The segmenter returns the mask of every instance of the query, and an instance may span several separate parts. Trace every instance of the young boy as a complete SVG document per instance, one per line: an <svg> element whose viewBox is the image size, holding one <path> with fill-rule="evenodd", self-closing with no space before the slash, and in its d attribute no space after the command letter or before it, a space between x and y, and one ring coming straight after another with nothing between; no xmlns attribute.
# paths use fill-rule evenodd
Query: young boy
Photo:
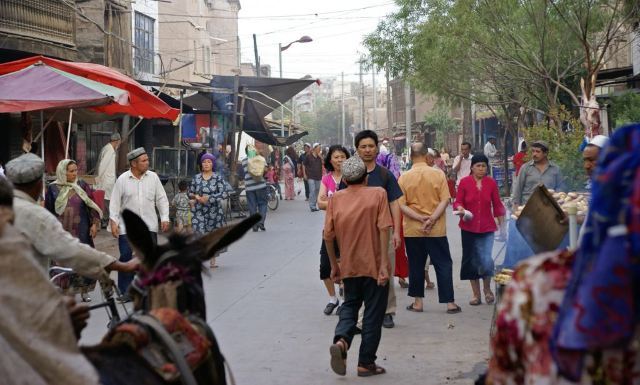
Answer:
<svg viewBox="0 0 640 385"><path fill-rule="evenodd" d="M175 195L172 201L172 206L176 208L175 223L175 228L176 232L191 233L191 207L192 203L189 199L187 194L188 182L185 180L181 180L178 185L178 187L180 192Z"/></svg>
<svg viewBox="0 0 640 385"><path fill-rule="evenodd" d="M387 305L389 275L391 266L388 253L389 231L393 224L385 190L379 187L366 187L367 176L365 163L358 157L354 156L343 163L342 168L343 178L349 187L335 193L328 204L323 235L331 265L331 276L334 281L343 280L345 298L330 350L331 366L336 374L346 375L346 354L352 341L360 308L364 302L364 314L357 376L366 377L385 373L385 369L376 365L376 354L381 336L381 330ZM340 266L337 262L334 243L336 239L341 255Z"/></svg>

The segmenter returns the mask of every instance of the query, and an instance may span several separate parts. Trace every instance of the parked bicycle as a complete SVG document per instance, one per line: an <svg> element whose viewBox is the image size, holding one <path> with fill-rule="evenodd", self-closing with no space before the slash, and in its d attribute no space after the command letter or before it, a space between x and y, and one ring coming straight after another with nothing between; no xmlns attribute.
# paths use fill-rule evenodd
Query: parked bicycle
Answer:
<svg viewBox="0 0 640 385"><path fill-rule="evenodd" d="M268 183L267 186L267 205L270 210L276 210L278 207L279 203L279 199L276 187L272 184Z"/></svg>

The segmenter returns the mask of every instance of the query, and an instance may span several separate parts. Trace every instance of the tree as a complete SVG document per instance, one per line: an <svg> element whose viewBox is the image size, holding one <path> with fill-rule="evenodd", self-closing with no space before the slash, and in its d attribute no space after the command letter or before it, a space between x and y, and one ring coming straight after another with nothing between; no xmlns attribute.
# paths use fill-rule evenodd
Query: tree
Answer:
<svg viewBox="0 0 640 385"><path fill-rule="evenodd" d="M300 113L300 121L303 128L309 132L308 141L317 142L324 144L335 144L340 142L341 128L341 111L339 103L336 101L323 98L317 98L313 107L313 111Z"/></svg>
<svg viewBox="0 0 640 385"><path fill-rule="evenodd" d="M624 93L626 94L611 98L611 103L610 110L612 119L615 127L634 122L640 122L640 95L632 92Z"/></svg>
<svg viewBox="0 0 640 385"><path fill-rule="evenodd" d="M436 137L433 145L436 148L444 148L445 136L448 133L456 132L459 128L459 124L449 115L449 109L444 104L439 104L432 113L428 114L425 118L425 121L428 126L433 128L436 133Z"/></svg>
<svg viewBox="0 0 640 385"><path fill-rule="evenodd" d="M580 107L579 78L586 77L589 81L585 86L585 94L591 96L596 75L611 52L612 43L626 33L625 26L629 26L640 5L630 0L415 0L398 0L399 10L380 23L375 32L367 36L364 42L371 52L373 64L381 68L387 66L393 76L405 76L421 91L447 99L467 99L496 111L506 127L529 124L536 121L534 112L540 113L550 121L561 104ZM558 130L563 123L554 121Z"/></svg>

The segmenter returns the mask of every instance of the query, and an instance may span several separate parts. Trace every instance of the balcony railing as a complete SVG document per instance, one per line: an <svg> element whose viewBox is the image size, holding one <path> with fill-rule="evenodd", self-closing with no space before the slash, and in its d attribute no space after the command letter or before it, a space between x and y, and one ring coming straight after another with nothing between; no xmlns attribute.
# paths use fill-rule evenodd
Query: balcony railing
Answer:
<svg viewBox="0 0 640 385"><path fill-rule="evenodd" d="M0 0L0 32L43 40L71 46L75 46L75 13L73 8L76 3L72 0Z"/></svg>

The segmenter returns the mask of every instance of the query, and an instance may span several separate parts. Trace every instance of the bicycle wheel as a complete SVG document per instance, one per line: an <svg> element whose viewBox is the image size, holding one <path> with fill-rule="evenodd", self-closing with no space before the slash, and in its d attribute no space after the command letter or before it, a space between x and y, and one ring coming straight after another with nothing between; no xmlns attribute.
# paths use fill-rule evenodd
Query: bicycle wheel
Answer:
<svg viewBox="0 0 640 385"><path fill-rule="evenodd" d="M267 195L268 203L267 201L268 208L272 210L276 210L278 208L279 202L276 189L274 186L268 184L267 189Z"/></svg>

